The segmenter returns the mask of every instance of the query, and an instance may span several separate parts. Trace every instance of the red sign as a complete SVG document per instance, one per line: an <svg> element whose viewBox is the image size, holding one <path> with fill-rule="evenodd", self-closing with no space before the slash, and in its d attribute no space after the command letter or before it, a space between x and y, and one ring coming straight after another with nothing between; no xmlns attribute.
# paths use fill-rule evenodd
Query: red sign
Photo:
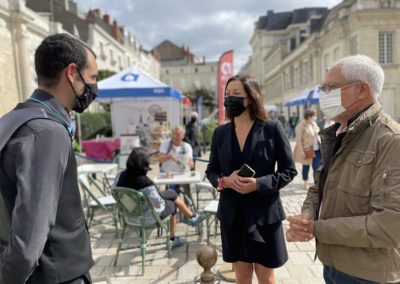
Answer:
<svg viewBox="0 0 400 284"><path fill-rule="evenodd" d="M228 80L228 79L234 75L233 56L233 49L222 54L219 60L218 67L218 125L224 124L223 123L225 118L224 97L225 87Z"/></svg>

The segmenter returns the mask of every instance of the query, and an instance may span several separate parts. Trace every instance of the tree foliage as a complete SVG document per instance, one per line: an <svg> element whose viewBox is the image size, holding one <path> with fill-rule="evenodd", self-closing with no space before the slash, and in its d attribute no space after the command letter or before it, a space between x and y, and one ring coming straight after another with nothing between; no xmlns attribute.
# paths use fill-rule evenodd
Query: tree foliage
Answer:
<svg viewBox="0 0 400 284"><path fill-rule="evenodd" d="M214 100L214 96L212 91L203 87L204 88L195 88L183 94L186 96L192 101L193 105L197 105L197 101L199 97L203 96L203 106L209 110L209 112L212 112L215 107Z"/></svg>

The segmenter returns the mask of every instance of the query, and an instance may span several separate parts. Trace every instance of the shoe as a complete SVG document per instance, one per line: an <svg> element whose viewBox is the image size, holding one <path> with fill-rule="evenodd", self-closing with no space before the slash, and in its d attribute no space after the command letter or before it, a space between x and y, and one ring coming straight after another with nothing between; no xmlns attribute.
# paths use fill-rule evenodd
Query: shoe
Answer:
<svg viewBox="0 0 400 284"><path fill-rule="evenodd" d="M180 236L175 236L174 240L170 242L172 243L171 245L171 249L172 249L183 246L186 242L184 239L179 237Z"/></svg>
<svg viewBox="0 0 400 284"><path fill-rule="evenodd" d="M192 226L196 226L200 223L206 218L205 214L201 213L195 213L197 214L193 217L188 218L188 223Z"/></svg>

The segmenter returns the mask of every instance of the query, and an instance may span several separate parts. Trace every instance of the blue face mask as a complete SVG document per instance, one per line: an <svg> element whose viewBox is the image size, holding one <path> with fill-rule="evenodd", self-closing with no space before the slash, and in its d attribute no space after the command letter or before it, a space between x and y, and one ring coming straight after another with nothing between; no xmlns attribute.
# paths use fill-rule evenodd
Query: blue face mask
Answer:
<svg viewBox="0 0 400 284"><path fill-rule="evenodd" d="M317 123L317 117L315 115L312 119L313 122L316 123Z"/></svg>

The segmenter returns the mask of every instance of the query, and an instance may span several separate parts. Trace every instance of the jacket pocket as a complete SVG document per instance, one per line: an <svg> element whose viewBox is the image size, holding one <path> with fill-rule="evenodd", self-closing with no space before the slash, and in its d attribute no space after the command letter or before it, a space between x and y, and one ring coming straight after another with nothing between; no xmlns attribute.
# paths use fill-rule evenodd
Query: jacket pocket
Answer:
<svg viewBox="0 0 400 284"><path fill-rule="evenodd" d="M339 183L339 190L347 192L357 196L366 196L370 195L371 179L373 167L373 161L375 156L374 152L365 151L357 150L352 150L347 156L345 162L343 166L342 174Z"/></svg>
<svg viewBox="0 0 400 284"><path fill-rule="evenodd" d="M372 173L374 164L373 163L375 156L375 152L356 150L352 150L348 154L343 165L342 173L338 185L338 206L343 206L343 214L355 215L366 214L370 211L371 183Z"/></svg>

